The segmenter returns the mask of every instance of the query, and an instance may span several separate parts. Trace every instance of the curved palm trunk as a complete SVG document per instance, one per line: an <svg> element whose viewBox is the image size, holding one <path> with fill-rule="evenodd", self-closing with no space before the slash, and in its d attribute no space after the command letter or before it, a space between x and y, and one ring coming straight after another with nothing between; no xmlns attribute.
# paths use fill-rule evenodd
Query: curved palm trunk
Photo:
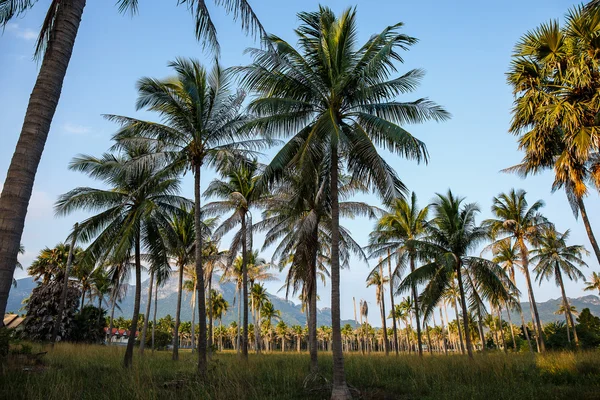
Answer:
<svg viewBox="0 0 600 400"><path fill-rule="evenodd" d="M595 254L598 261L600 264L600 248L593 232L591 226L587 213L584 203L582 198L578 198L577 201L578 205L587 234Z"/></svg>
<svg viewBox="0 0 600 400"><path fill-rule="evenodd" d="M331 196L331 214L332 218L331 225L331 295L332 329L333 376L331 400L340 400L351 399L351 395L346 383L344 365L344 361L342 347L340 309L340 276L339 253L339 242L340 238L339 225L338 175L338 152L337 143L332 143L331 160L330 190Z"/></svg>
<svg viewBox="0 0 600 400"><path fill-rule="evenodd" d="M570 324L573 330L573 335L576 346L579 346L579 340L577 335L576 328L568 299L566 293L562 277L562 274L559 269L557 275L559 281L560 287L563 300L563 306L565 309L565 314L567 317L567 332L569 332L569 326Z"/></svg>
<svg viewBox="0 0 600 400"><path fill-rule="evenodd" d="M393 315L395 308L394 296L393 289L393 277L392 273L391 264L390 252L388 249L388 270L389 276L390 296L391 306L392 318L393 340L393 349L396 355L399 355L398 342L397 325L395 316Z"/></svg>
<svg viewBox="0 0 600 400"><path fill-rule="evenodd" d="M199 318L198 360L198 372L201 377L205 377L207 368L207 349L206 316L205 288L204 281L204 274L202 260L202 254L203 242L201 224L201 196L200 189L201 169L199 164L194 166L194 190L195 194L194 205L195 235L195 266L198 292L197 294Z"/></svg>
<svg viewBox="0 0 600 400"><path fill-rule="evenodd" d="M154 299L153 318L153 322L151 336L151 342L152 352L154 352L155 348L155 336L156 324L157 310L158 290L158 282L155 286Z"/></svg>
<svg viewBox="0 0 600 400"><path fill-rule="evenodd" d="M76 222L67 258L67 261L64 274L63 284L57 317L55 322L53 328L51 339L52 347L55 344L58 333L59 327L63 317L64 309L66 306L66 298L68 289L69 275L72 263L73 251L76 241L76 234L78 226Z"/></svg>
<svg viewBox="0 0 600 400"><path fill-rule="evenodd" d="M527 283L530 301L531 302L530 306L532 310L534 317L535 326L536 330L536 341L538 345L538 351L543 352L545 351L545 345L543 335L543 331L536 302L535 303L535 299L530 277L529 268L528 269L529 264L528 251L523 240L522 237L519 241L519 246L521 250L521 257L524 271Z"/></svg>
<svg viewBox="0 0 600 400"><path fill-rule="evenodd" d="M533 354L533 349L525 321L521 305L520 304L520 299L518 295L517 296L517 300L519 303L519 312L522 324L522 328L526 339L528 344L529 351ZM516 283L514 266L510 266L510 277L512 282L516 287ZM510 319L510 311L507 306L507 312ZM515 348L516 350L516 346L515 344ZM514 336L513 339L514 341Z"/></svg>
<svg viewBox="0 0 600 400"><path fill-rule="evenodd" d="M460 294L460 298L461 306L463 313L463 321L465 341L468 355L470 359L473 359L473 352L471 339L469 330L468 315L468 308L467 308L465 295L462 278L461 265L460 261L457 267L457 277Z"/></svg>
<svg viewBox="0 0 600 400"><path fill-rule="evenodd" d="M246 215L245 212L242 216L242 292L243 323L242 334L242 357L247 360L248 358L248 280L247 259L248 257L247 242Z"/></svg>
<svg viewBox="0 0 600 400"><path fill-rule="evenodd" d="M419 356L423 356L422 347L422 338L420 322L419 309L417 291L416 286L412 285L411 289L413 298L414 310L416 322L417 339L418 347L418 352ZM414 257L412 254L410 257L410 265L411 273L415 272L415 262Z"/></svg>
<svg viewBox="0 0 600 400"><path fill-rule="evenodd" d="M154 282L154 276L155 276L154 272L151 272L149 285L147 299L146 311L144 319L143 327L140 340L140 346L139 351L142 356L144 354L147 332L152 301L152 293ZM157 282L155 286L157 286Z"/></svg>
<svg viewBox="0 0 600 400"><path fill-rule="evenodd" d="M31 94L19 139L9 167L0 197L0 316L5 314L9 294L11 287L26 216L37 170L61 93L64 79L71 56L85 5L87 0L62 0L54 21L54 28L46 49L35 85ZM0 320L0 328L4 324Z"/></svg>
<svg viewBox="0 0 600 400"><path fill-rule="evenodd" d="M184 266L180 264L179 268L178 285L178 289L177 306L175 322L173 343L173 347L172 360L179 360L179 351L178 353L179 345L179 331L181 311L181 307L183 287L183 282Z"/></svg>
<svg viewBox="0 0 600 400"><path fill-rule="evenodd" d="M134 306L131 326L130 327L130 333L124 358L124 366L127 368L131 366L133 357L133 352L135 344L138 325L139 314L141 295L141 254L140 233L139 228L135 238L135 279L136 285L135 289Z"/></svg>

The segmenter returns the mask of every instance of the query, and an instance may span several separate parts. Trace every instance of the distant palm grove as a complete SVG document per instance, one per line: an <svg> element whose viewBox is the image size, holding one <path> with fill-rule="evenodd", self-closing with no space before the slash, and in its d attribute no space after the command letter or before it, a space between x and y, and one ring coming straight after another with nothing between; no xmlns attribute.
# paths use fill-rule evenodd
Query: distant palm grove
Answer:
<svg viewBox="0 0 600 400"><path fill-rule="evenodd" d="M553 172L552 191L564 191L575 217L583 223L590 243L572 243L569 230L560 231L540 200L517 188L500 188L492 201L466 198L444 187L431 199L418 198L386 160L390 155L426 165L430 157L425 143L410 132L411 125L428 123L435 138L451 115L450 110L428 98L410 97L425 77L423 69L400 70L406 53L417 41L398 24L384 28L361 43L355 7L336 14L326 6L298 14L295 44L266 32L248 1L216 1L262 45L248 50L251 64L227 68L219 62L219 35L203 0L173 2L190 10L197 36L214 62L183 57L168 61L170 78L144 77L137 80L135 106L147 119L115 114L103 115L116 126L111 147L101 154L76 154L68 167L95 182L88 187L75 187L55 200L56 216L83 215L66 238L58 238L29 265L21 267L16 258L29 244L20 242L32 188L86 2L82 0L52 0L35 49L41 63L20 136L0 197L0 310L4 316L15 269L25 268L38 284L24 304L25 319L16 329L0 328L2 359L39 341L60 352L64 342L107 345L117 353L126 371L161 352L176 361L192 353L198 382L211 383L220 357L232 351L244 366L260 353L307 353L306 362L293 366L306 376L303 389L321 383L331 399L351 399L357 389L347 372L359 356L409 356L408 362L421 363L435 355L460 358L464 369L473 368L480 356L543 357L550 349L580 353L600 347L600 317L572 305L564 284L576 280L595 295L600 294L600 251L586 206L600 184L600 4L595 1L569 10L563 25L551 21L527 32L516 44L506 77L515 97L509 130L523 155L522 162L503 171L525 177L548 170ZM293 325L281 317L264 285L281 277L284 297L300 302L306 323ZM339 289L344 268L369 267L364 286L375 294L376 304ZM560 296L559 321L542 321L536 301L539 285L551 285ZM4 26L28 11L36 1L0 0L0 25ZM157 318L159 291L169 280L177 286L177 304ZM331 287L331 326L319 323L319 283ZM368 219L371 227L368 243L359 243L343 222L355 218ZM182 196L183 175L193 176L193 199ZM137 13L138 1L118 0L119 11ZM341 302L354 309L352 323L341 320ZM235 289L234 301L228 301L219 288L228 281ZM120 310L128 290L133 290L133 310ZM364 194L377 194L380 204L365 203ZM182 310L191 309L192 319L183 321ZM480 219L482 209L490 210L490 219ZM174 390L186 382L173 379ZM234 316L230 324L223 323L225 315ZM208 182L206 171L217 176ZM206 392L200 398L218 397Z"/></svg>

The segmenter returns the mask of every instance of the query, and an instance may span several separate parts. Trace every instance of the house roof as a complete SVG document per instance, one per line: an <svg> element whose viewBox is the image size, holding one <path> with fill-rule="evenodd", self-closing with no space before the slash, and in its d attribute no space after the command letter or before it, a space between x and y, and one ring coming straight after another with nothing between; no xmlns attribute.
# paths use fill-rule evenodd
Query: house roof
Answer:
<svg viewBox="0 0 600 400"><path fill-rule="evenodd" d="M19 326L24 320L25 319L19 316L20 315L12 314L5 314L3 319L3 323L4 327L9 328L15 328Z"/></svg>

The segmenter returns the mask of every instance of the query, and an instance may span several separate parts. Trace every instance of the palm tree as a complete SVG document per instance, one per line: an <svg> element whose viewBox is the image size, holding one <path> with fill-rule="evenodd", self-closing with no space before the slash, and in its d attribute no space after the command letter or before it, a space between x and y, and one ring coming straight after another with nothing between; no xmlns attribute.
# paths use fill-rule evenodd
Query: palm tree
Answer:
<svg viewBox="0 0 600 400"><path fill-rule="evenodd" d="M40 31L35 49L35 56L43 60L31 95L17 146L10 164L0 197L0 243L4 243L0 250L0 314L4 315L16 262L29 201L31 196L36 173L45 145L53 117L60 98L63 83L70 60L86 2L86 0L52 0ZM218 54L219 48L216 29L204 0L179 0L175 4L187 6L193 17L196 29L196 38ZM243 31L256 35L265 36L265 30L247 0L226 0L215 2L233 14L235 20L240 19ZM11 21L24 15L38 1L4 0L0 3L0 27L4 28ZM139 0L117 0L118 8L121 13L137 13Z"/></svg>
<svg viewBox="0 0 600 400"><path fill-rule="evenodd" d="M251 288L250 293L254 310L254 326L258 328L255 329L255 346L257 354L260 352L261 342L260 337L261 315L261 309L264 304L269 301L268 295L266 290L262 284L255 283Z"/></svg>
<svg viewBox="0 0 600 400"><path fill-rule="evenodd" d="M285 352L285 340L288 334L288 328L286 323L282 320L280 320L276 326L276 333L277 337L281 340L281 348L282 352Z"/></svg>
<svg viewBox="0 0 600 400"><path fill-rule="evenodd" d="M239 224L241 229L236 235L229 250L231 261L241 246L242 262L242 295L241 302L243 309L242 338L242 356L247 359L248 355L248 272L247 267L249 254L252 250L252 219L251 208L256 207L262 196L261 188L256 184L260 176L261 169L255 158L252 161L226 165L222 172L227 179L226 181L216 179L212 181L204 194L207 198L216 197L222 200L209 203L203 208L203 212L209 215L220 214L227 212L232 212L231 216L222 223L215 232L215 236L219 238L230 231Z"/></svg>
<svg viewBox="0 0 600 400"><path fill-rule="evenodd" d="M170 170L182 172L190 168L194 177L195 256L199 312L198 370L203 377L206 372L207 338L204 270L202 251L204 247L201 231L201 200L200 187L202 166L219 166L225 161L248 155L246 149L258 147L267 143L260 140L245 140L250 136L239 129L249 120L242 112L242 103L245 97L242 92L232 93L230 85L230 78L217 63L209 74L196 60L179 59L169 64L176 72L176 77L162 81L150 78L142 78L137 84L139 94L136 108L158 113L164 123L155 123L127 117L111 115L106 118L121 124L123 128L113 137L121 144L144 142L150 144L155 151L151 156L141 157L136 164L142 166L163 161L167 161Z"/></svg>
<svg viewBox="0 0 600 400"><path fill-rule="evenodd" d="M179 181L170 171L163 169L157 164L147 166L134 171L129 166L131 161L140 156L148 154L148 147L129 145L119 154L105 154L99 158L88 156L79 156L71 162L70 169L80 171L104 182L110 189L98 189L87 187L79 187L59 197L55 207L57 215L65 215L77 210L97 212L94 216L88 218L79 224L79 239L84 242L92 241L87 250L88 255L102 263L108 259L122 259L133 251L135 262L135 278L136 286L131 331L124 360L125 367L131 366L138 325L141 291L142 246L147 249L152 266L166 265L167 261L163 243L160 233L160 228L168 223L171 214L179 212L181 206L190 203L184 198L176 195L179 189Z"/></svg>
<svg viewBox="0 0 600 400"><path fill-rule="evenodd" d="M598 150L597 130L598 126L597 115L600 110L596 97L600 84L594 77L598 69L597 53L600 47L595 38L598 33L598 7L588 9L578 6L570 9L565 18L565 25L561 27L557 21L545 23L523 35L515 47L512 64L508 73L508 82L512 86L515 97L510 133L518 136L519 148L525 152L522 164L508 169L525 176L553 168L555 177L552 190L564 189L571 204L576 218L580 212L589 238L597 258L600 263L600 248L593 233L583 200L588 194L589 179L600 183L600 174L589 169L589 161Z"/></svg>
<svg viewBox="0 0 600 400"><path fill-rule="evenodd" d="M269 352L271 348L270 338L271 339L270 333L272 325L272 319L281 320L281 312L275 309L271 301L265 302L262 307L260 312L261 316L264 321L263 323L266 329L269 334L269 339L267 349Z"/></svg>
<svg viewBox="0 0 600 400"><path fill-rule="evenodd" d="M589 254L583 246L577 245L568 246L567 241L570 234L569 230L561 234L551 227L544 230L538 242L538 247L531 252L532 255L531 262L537 264L534 270L536 273L536 278L540 283L542 279L550 279L554 277L556 285L560 287L563 301L563 305L567 322L567 333L569 330L569 324L573 329L573 334L576 346L579 342L570 305L565 291L563 279L563 273L571 280L585 279L583 274L577 267L588 267L582 257Z"/></svg>
<svg viewBox="0 0 600 400"><path fill-rule="evenodd" d="M395 258L396 266L390 282L391 287L393 281L402 277L408 264L411 272L415 272L417 256L416 249L411 245L413 240L418 240L424 234L428 216L429 207L419 208L416 193L411 194L410 202L402 198L396 199L391 204L389 212L382 216L370 236L368 248L372 257L384 256L381 262L391 264L391 260ZM422 357L422 339L420 323L419 305L416 285L412 285L411 292L414 303L414 312L416 321L418 352Z"/></svg>
<svg viewBox="0 0 600 400"><path fill-rule="evenodd" d="M222 294L211 288L210 302L210 306L212 310L212 314L215 318L219 320L219 325L222 326L222 319L229 309L229 303L225 299ZM222 351L222 341L219 347Z"/></svg>
<svg viewBox="0 0 600 400"><path fill-rule="evenodd" d="M486 259L468 254L489 238L488 230L476 224L475 219L480 210L475 203L465 203L463 198L457 197L449 190L445 196L439 193L431 206L434 212L434 217L426 227L426 236L420 240L413 240L411 244L416 248L420 258L424 260L433 260L420 267L406 277L399 287L400 290L408 289L413 285L427 283L421 295L421 300L424 310L424 319L427 319L434 309L442 300L445 293L452 289L456 279L461 305L466 347L469 357L473 358L473 349L469 327L467 297L472 294L472 301L481 301L479 296L489 297L492 293L499 297L508 298L507 288L512 286L500 266Z"/></svg>
<svg viewBox="0 0 600 400"><path fill-rule="evenodd" d="M302 340L305 335L305 331L303 327L299 325L292 325L291 330L292 334L295 336L296 340L297 352L301 352L301 346Z"/></svg>
<svg viewBox="0 0 600 400"><path fill-rule="evenodd" d="M585 283L586 285L584 289L586 291L598 291L600 295L600 274L593 272L590 278L590 282L586 281Z"/></svg>
<svg viewBox="0 0 600 400"><path fill-rule="evenodd" d="M389 282L389 278L383 274L383 268L380 260L379 266L372 270L367 279L367 287L375 286L376 290L376 300L380 307L381 316L383 333L383 339L384 343L385 353L387 356L389 353L389 344L387 334L385 307L384 300L385 284Z"/></svg>
<svg viewBox="0 0 600 400"><path fill-rule="evenodd" d="M526 243L536 244L542 230L550 225L544 216L538 211L545 205L543 201L539 200L530 206L528 204L525 191L511 189L510 193L502 193L493 199L492 212L496 218L484 221L484 225L490 229L492 237L503 236L502 240L508 237L514 240L519 249L522 269L526 279L531 307L535 323L536 339L538 350L543 352L545 348L542 329L529 271L529 251Z"/></svg>
<svg viewBox="0 0 600 400"><path fill-rule="evenodd" d="M254 64L238 70L244 73L242 82L258 95L248 108L258 117L248 126L259 129L267 135L293 135L292 139L278 152L266 171L266 175L276 177L291 165L298 165L300 171L312 171L316 159L328 164L331 201L331 249L333 372L332 399L351 398L345 379L340 326L339 253L339 224L338 179L341 161L356 180L370 183L387 202L396 197L404 187L393 171L378 153L376 145L384 146L394 152L416 160L427 160L425 145L398 125L425 121L447 119L450 115L439 106L425 99L404 103L393 100L397 95L413 90L423 74L421 70L413 70L402 76L388 80L396 70L393 61L403 61L398 52L416 42L414 38L398 33L402 24L396 24L373 36L361 47L356 46L357 34L356 10L350 8L337 17L329 8L320 7L318 12L303 12L298 14L302 25L295 31L299 38L299 51L277 36L271 35L267 40L274 46L272 51L253 50Z"/></svg>

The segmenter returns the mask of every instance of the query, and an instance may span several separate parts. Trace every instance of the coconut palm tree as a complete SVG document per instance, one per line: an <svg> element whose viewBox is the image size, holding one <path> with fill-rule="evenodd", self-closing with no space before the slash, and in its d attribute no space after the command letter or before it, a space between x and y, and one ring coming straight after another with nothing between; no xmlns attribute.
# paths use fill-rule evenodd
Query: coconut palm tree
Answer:
<svg viewBox="0 0 600 400"><path fill-rule="evenodd" d="M584 288L585 291L598 291L599 295L600 293L600 274L593 272L590 278L590 281L585 281L586 286Z"/></svg>
<svg viewBox="0 0 600 400"><path fill-rule="evenodd" d="M63 83L70 60L86 2L86 0L52 0L41 28L35 48L35 56L42 59L37 79L31 94L23 125L0 197L0 243L4 243L0 250L0 314L4 315L16 262L28 205L32 191L36 173L50 128L53 117L60 98ZM187 6L193 17L197 39L218 54L219 46L216 27L204 0L178 0L174 4ZM214 2L234 15L235 20L240 19L244 32L265 37L265 30L247 0L226 0ZM24 15L36 4L38 0L3 0L0 4L0 27L4 28L12 21ZM118 8L121 13L137 13L140 0L117 0Z"/></svg>
<svg viewBox="0 0 600 400"><path fill-rule="evenodd" d="M567 332L569 329L569 324L572 327L575 344L578 345L579 341L570 305L564 288L563 273L571 280L586 279L578 267L587 267L586 263L583 259L584 256L589 254L582 245L566 245L570 234L569 230L561 234L551 227L543 231L538 242L538 247L531 252L531 262L537 264L533 271L536 273L536 279L541 283L542 279L555 279L556 285L560 287L562 296L564 310L567 321Z"/></svg>
<svg viewBox="0 0 600 400"><path fill-rule="evenodd" d="M201 231L201 196L200 192L201 170L203 166L219 166L234 159L247 156L249 150L268 144L263 140L249 140L250 135L239 129L248 121L248 117L242 113L242 104L245 97L244 92L232 92L229 75L217 64L208 73L197 60L178 59L168 65L175 70L176 77L164 80L158 80L151 78L142 78L137 85L139 94L136 108L158 113L164 123L157 123L116 115L107 116L108 119L120 123L122 128L114 137L118 144L147 142L154 150L152 156L140 157L134 165L141 167L158 162L167 162L170 170L180 172L191 170L194 177L195 256L199 311L198 372L205 376L207 348L205 289L202 251L204 247Z"/></svg>
<svg viewBox="0 0 600 400"><path fill-rule="evenodd" d="M514 240L519 249L522 269L526 279L533 318L535 322L536 340L538 351L545 351L543 332L531 281L529 270L529 251L526 243L535 245L543 229L547 228L550 224L547 220L539 211L545 204L540 199L529 207L526 197L526 191L511 189L510 193L502 193L494 198L491 210L496 218L486 220L482 223L489 228L493 239L502 236L501 240L508 238Z"/></svg>
<svg viewBox="0 0 600 400"><path fill-rule="evenodd" d="M148 153L149 147L130 144L117 154L108 153L99 158L84 155L75 158L70 165L70 169L80 171L104 182L110 188L104 189L80 187L60 196L55 207L57 215L66 215L79 209L98 213L79 223L78 236L82 242L91 242L86 251L90 257L101 263L108 259L116 258L121 259L133 252L135 261L135 278L136 286L131 331L123 363L127 368L131 365L137 329L141 292L142 248L146 248L151 265L155 267L167 265L165 247L160 234L161 227L167 225L171 215L179 212L181 206L189 204L188 200L177 195L179 188L179 181L172 171L163 169L159 164L149 165L134 171L129 167L131 161Z"/></svg>
<svg viewBox="0 0 600 400"><path fill-rule="evenodd" d="M296 342L297 352L301 352L301 347L302 341L305 335L305 331L303 327L300 325L294 325L292 326L291 327L291 332L295 338Z"/></svg>
<svg viewBox="0 0 600 400"><path fill-rule="evenodd" d="M266 290L262 284L254 283L251 288L250 295L253 304L254 322L254 326L258 327L255 331L255 347L257 354L260 353L261 343L260 335L261 319L261 309L264 304L269 301L268 295Z"/></svg>
<svg viewBox="0 0 600 400"><path fill-rule="evenodd" d="M488 296L492 293L499 297L508 298L508 280L500 266L484 258L468 255L489 238L488 230L476 224L475 219L480 210L475 203L465 203L464 198L457 197L449 190L446 195L438 194L431 206L435 215L426 228L426 236L420 240L413 240L411 244L416 248L420 258L424 260L432 260L408 275L400 285L399 290L409 289L413 285L426 284L421 295L421 300L424 310L424 319L428 318L447 292L452 289L456 279L461 307L466 347L469 357L473 358L473 349L469 327L467 300L470 298L479 302L478 295ZM475 293L478 289L482 293Z"/></svg>
<svg viewBox="0 0 600 400"><path fill-rule="evenodd" d="M385 284L389 283L389 278L383 274L383 268L380 261L379 266L372 270L367 279L367 287L375 286L376 292L376 301L380 307L383 335L385 354L388 355L389 353L389 344L387 334L386 318L385 309L384 295L385 289Z"/></svg>
<svg viewBox="0 0 600 400"><path fill-rule="evenodd" d="M272 319L281 320L281 312L275 309L271 301L269 300L263 304L260 312L262 317L265 328L268 333L268 342L267 351L271 351L271 337Z"/></svg>
<svg viewBox="0 0 600 400"><path fill-rule="evenodd" d="M210 301L209 305L212 309L212 314L214 318L219 320L219 326L222 327L222 319L225 315L229 309L229 303L225 299L221 293L213 289L210 296ZM219 347L222 351L222 341ZM215 330L213 327L213 332Z"/></svg>
<svg viewBox="0 0 600 400"><path fill-rule="evenodd" d="M248 108L258 117L248 126L259 129L267 135L293 135L292 139L277 153L265 172L267 177L280 175L291 165L298 165L301 172L313 170L315 158L328 165L331 202L331 248L333 367L332 399L351 398L345 379L341 338L339 275L339 224L338 179L341 165L345 166L354 178L370 184L387 201L399 196L404 187L393 171L378 153L376 145L381 145L398 154L417 160L427 160L425 145L399 126L408 123L418 123L428 120L446 120L450 115L439 106L425 99L405 103L395 101L396 95L413 90L422 75L422 70L414 70L396 78L394 61L403 61L398 51L411 46L417 40L398 32L402 24L393 25L373 36L362 46L357 46L356 11L350 8L337 17L329 8L322 7L316 12L303 12L298 14L301 24L296 31L300 41L298 50L279 37L272 35L266 39L273 45L274 51L253 50L254 64L238 70L243 73L242 83L257 95Z"/></svg>
<svg viewBox="0 0 600 400"><path fill-rule="evenodd" d="M404 274L408 265L411 273L415 271L417 258L416 250L411 244L423 236L428 217L429 207L419 208L416 195L413 191L409 201L402 198L395 199L390 206L388 212L381 217L370 236L368 249L371 257L383 257L381 262L391 264L393 259L396 264L390 283L395 289L397 285L392 285L392 281L399 280ZM421 323L417 290L417 286L412 286L411 293L414 303L414 312L416 323L418 350L419 355L422 356L422 346Z"/></svg>

